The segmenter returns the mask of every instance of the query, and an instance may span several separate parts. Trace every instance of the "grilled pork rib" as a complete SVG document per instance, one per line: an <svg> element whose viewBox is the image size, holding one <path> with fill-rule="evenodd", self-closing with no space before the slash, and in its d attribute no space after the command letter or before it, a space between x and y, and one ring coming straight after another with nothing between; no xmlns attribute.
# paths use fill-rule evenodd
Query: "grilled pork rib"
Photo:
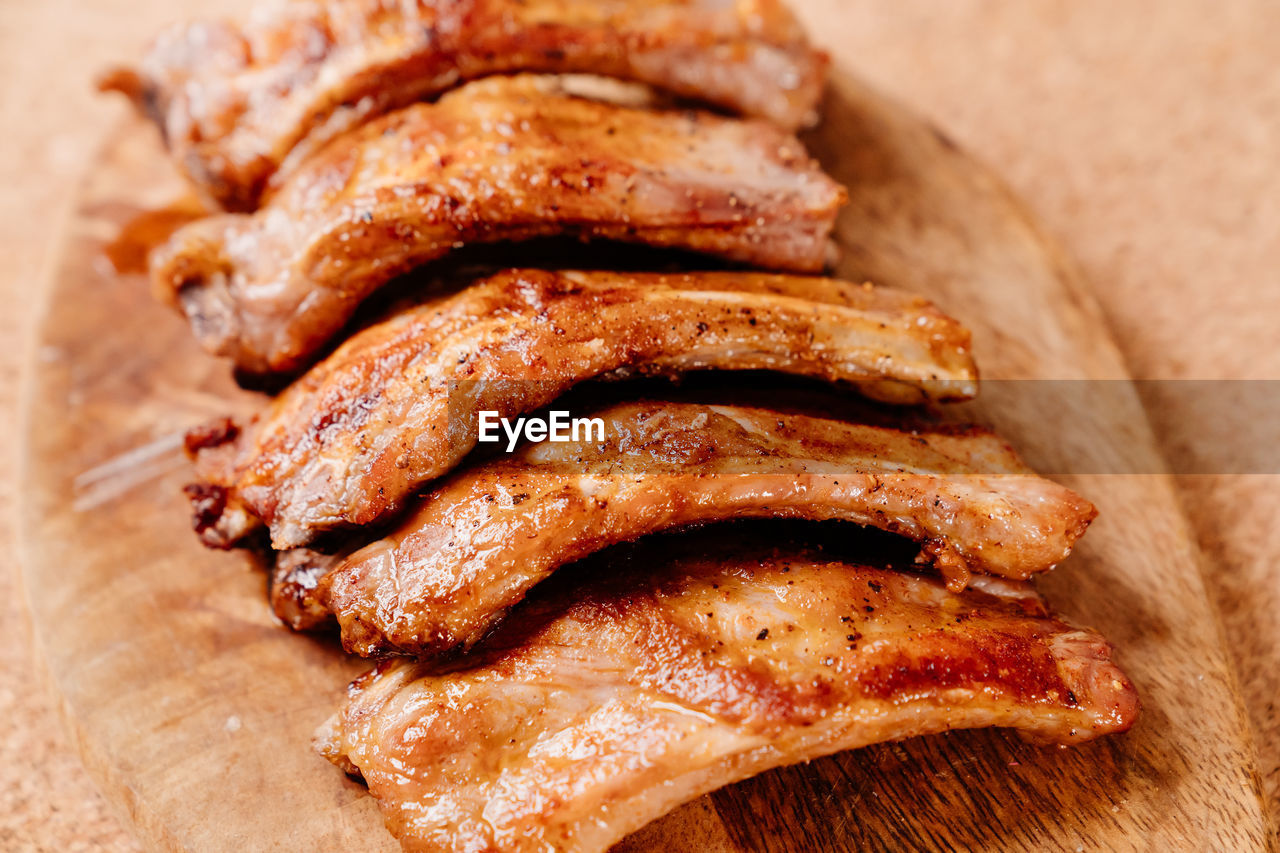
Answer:
<svg viewBox="0 0 1280 853"><path fill-rule="evenodd" d="M1095 514L1093 506L1069 490L1032 474L1003 441L987 433L911 433L744 407L645 402L619 405L593 414L605 423L605 439L527 445L519 453L459 472L437 488L387 537L356 552L330 574L310 560L298 586L304 599L322 602L336 614L347 649L366 656L396 651L426 657L474 644L525 594L559 567L611 545L665 529L698 523L748 517L842 519L887 530L926 544L920 561L936 563L955 592L969 584L970 570L1018 579L1049 569L1065 557Z"/></svg>
<svg viewBox="0 0 1280 853"><path fill-rule="evenodd" d="M772 120L791 130L813 119L825 76L826 56L811 49L802 30L780 0L521 0L411 0L389 3L384 0L278 0L242 26L208 20L176 27L160 35L138 68L115 71L102 80L102 88L122 91L159 125L172 153L200 188L229 209L250 210L273 179L335 137L374 116L438 94L461 82L487 75L520 71L595 73L655 85L670 92Z"/></svg>
<svg viewBox="0 0 1280 853"><path fill-rule="evenodd" d="M1072 744L1131 727L1139 706L1133 686L1110 660L1111 648L1100 636L1053 619L1029 585L988 579L960 594L949 593L938 580L804 553L744 549L738 554L674 558L649 548L620 565L592 567L607 576L528 600L470 657L441 672L409 659L391 659L352 685L347 704L318 737L319 750L340 766L360 774L380 803L390 829L408 851L600 851L684 801L764 770L870 744L960 728L1009 726L1037 740Z"/></svg>
<svg viewBox="0 0 1280 853"><path fill-rule="evenodd" d="M650 111L569 95L557 79L524 77L485 79L445 96L438 103L410 106L344 136L297 170L270 203L255 215L216 215L185 226L152 255L151 273L159 295L185 312L203 346L253 373L288 372L304 365L347 322L360 302L397 275L467 245L565 234L701 251L767 269L818 273L826 261L829 236L845 192L818 169L795 138L761 122L739 122L702 113Z"/></svg>
<svg viewBox="0 0 1280 853"><path fill-rule="evenodd" d="M419 487L447 472L477 443L478 412L489 410L508 418L543 407L579 381L604 375L671 374L700 369L772 370L858 384L868 395L904 402L972 397L976 378L966 329L917 296L825 279L744 273L646 274L509 271L408 311L357 334L278 397L257 423L246 429L227 428L193 446L200 483L190 488L198 531L210 547L230 547L265 521L277 550L305 545L322 531L372 523L394 509Z"/></svg>

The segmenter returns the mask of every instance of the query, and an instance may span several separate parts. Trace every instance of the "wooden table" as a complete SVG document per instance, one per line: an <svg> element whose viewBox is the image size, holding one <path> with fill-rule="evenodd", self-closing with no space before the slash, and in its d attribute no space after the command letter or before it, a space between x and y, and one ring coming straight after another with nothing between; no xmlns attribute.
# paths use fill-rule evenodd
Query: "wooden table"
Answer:
<svg viewBox="0 0 1280 853"><path fill-rule="evenodd" d="M818 37L865 76L937 120L959 143L996 166L1048 226L1083 263L1136 376L1147 378L1280 378L1280 348L1274 344L1280 313L1280 76L1274 49L1280 41L1280 5L1268 0L1071 0L1031 0L1016 4L979 0L899 0L891 5L827 0L855 24L832 27L835 14L810 21ZM0 160L0 248L4 262L0 283L10 308L0 316L0 397L7 406L16 401L42 274L83 164L124 108L92 96L92 73L110 60L131 58L157 26L213 6L196 0L94 1L48 0L0 7L0 101L9 156ZM1272 805L1280 805L1280 712L1275 705L1280 659L1280 579L1271 564L1280 553L1280 479L1274 476L1183 478L1183 497L1206 550L1206 564L1254 723ZM21 594L8 572L0 573L0 618L18 642L0 668L0 847L15 850L132 850L134 842L93 790L58 727L23 638ZM1184 424L1204 414L1185 398L1152 411L1158 429L1176 451ZM0 459L0 499L7 514L15 502L12 454ZM6 523L0 541L13 539ZM1214 413L1230 424L1232 412ZM0 429L13 430L12 414Z"/></svg>

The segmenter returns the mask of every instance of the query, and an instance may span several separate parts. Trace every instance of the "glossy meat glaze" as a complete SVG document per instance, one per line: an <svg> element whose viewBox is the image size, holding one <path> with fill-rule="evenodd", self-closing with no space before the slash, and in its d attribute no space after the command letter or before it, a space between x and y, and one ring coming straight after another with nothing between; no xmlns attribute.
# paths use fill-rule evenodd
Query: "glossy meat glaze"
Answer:
<svg viewBox="0 0 1280 853"><path fill-rule="evenodd" d="M413 492L452 469L476 444L478 412L489 410L507 418L540 408L580 381L598 376L667 375L701 369L770 370L856 384L868 395L897 402L970 398L976 391L968 331L923 299L897 291L825 279L748 273L654 274L507 271L449 296L415 307L354 336L282 394L254 424L198 431L188 438L202 482L191 487L196 528L207 545L233 546L265 521L277 550L305 545L323 531L369 524L400 507Z"/></svg>
<svg viewBox="0 0 1280 853"><path fill-rule="evenodd" d="M205 20L176 26L160 35L136 69L120 69L104 77L101 88L122 91L157 123L172 154L204 194L231 210L253 210L261 194L322 145L374 116L436 95L472 78L517 71L594 73L654 85L672 93L771 120L790 130L814 120L825 77L827 57L814 49L780 0L429 0L277 0L261 5L245 24Z"/></svg>
<svg viewBox="0 0 1280 853"><path fill-rule="evenodd" d="M694 250L762 268L793 272L820 272L829 256L829 236L846 193L820 170L795 138L766 123L737 121L697 112L649 110L568 94L561 79L524 76L483 80L451 93L436 103L407 107L342 136L298 169L264 208L253 215L216 215L185 226L151 256L151 273L158 296L183 310L202 345L252 373L291 371L303 366L348 320L362 301L397 275L471 244L567 235Z"/></svg>
<svg viewBox="0 0 1280 853"><path fill-rule="evenodd" d="M1138 710L1137 695L1100 636L1054 619L1028 585L990 579L958 595L933 578L843 562L816 553L776 552L754 547L728 555L673 557L652 544L633 558L594 568L596 579L526 602L469 658L441 672L409 659L389 660L351 686L347 705L318 735L318 746L332 761L362 776L381 805L389 827L408 851L600 851L672 808L713 789L772 768L870 744L960 728L1002 726L1044 742L1074 743L1129 728Z"/></svg>
<svg viewBox="0 0 1280 853"><path fill-rule="evenodd" d="M474 644L531 589L559 567L615 544L674 527L739 518L841 519L899 534L924 544L918 562L937 565L953 592L965 589L972 571L1025 580L1064 559L1095 514L1093 506L1076 494L1027 470L1006 443L985 431L912 433L752 408L661 402L620 404L592 414L605 422L604 439L526 445L519 453L461 471L431 491L389 535L351 555L332 572L304 559L305 574L286 582L316 589L309 596L336 613L346 649L365 655L396 652L429 657Z"/></svg>

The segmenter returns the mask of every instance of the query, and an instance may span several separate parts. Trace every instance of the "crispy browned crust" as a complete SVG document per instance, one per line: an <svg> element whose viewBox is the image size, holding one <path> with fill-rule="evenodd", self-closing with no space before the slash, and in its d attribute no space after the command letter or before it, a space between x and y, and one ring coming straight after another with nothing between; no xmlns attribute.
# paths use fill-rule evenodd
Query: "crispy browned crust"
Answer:
<svg viewBox="0 0 1280 853"><path fill-rule="evenodd" d="M631 559L591 568L603 577L525 602L471 657L440 673L409 659L392 659L351 686L347 705L318 736L318 748L342 767L357 770L379 801L391 830L409 851L530 850L599 851L684 801L767 769L874 743L959 728L1009 726L1036 740L1070 744L1130 728L1139 708L1133 685L1113 663L1105 639L1055 619L1028 585L990 579L960 594L949 593L937 579L839 561L816 553L763 551L753 542L737 553L675 558L653 544Z"/></svg>
<svg viewBox="0 0 1280 853"><path fill-rule="evenodd" d="M227 209L250 210L275 177L340 134L377 115L438 94L465 81L492 74L522 71L595 73L645 83L738 112L768 118L790 130L812 121L824 82L827 58L812 48L782 0L521 0L427 0L389 3L384 0L276 1L241 26L222 21L201 21L171 28L159 37L136 69L117 69L102 77L100 88L122 92L159 126L172 153L197 185Z"/></svg>
<svg viewBox="0 0 1280 853"><path fill-rule="evenodd" d="M1072 491L1028 472L1005 442L986 432L911 433L744 407L653 402L625 403L591 414L605 422L605 438L527 446L516 454L461 471L429 494L390 534L346 559L305 595L325 603L337 616L346 649L364 655L398 652L430 657L476 643L508 609L556 569L606 547L666 529L706 522L753 517L847 520L893 532L927 544L920 561L937 563L954 591L966 587L972 571L1021 580L1051 568L1066 557L1095 514L1093 506Z"/></svg>
<svg viewBox="0 0 1280 853"><path fill-rule="evenodd" d="M184 311L202 345L251 373L291 371L303 366L346 323L361 301L397 275L471 244L560 235L609 239L699 251L759 267L796 272L820 272L828 258L829 236L845 192L822 172L794 138L765 123L732 121L704 113L649 111L568 95L555 78L493 78L469 85L432 104L407 107L340 138L298 170L265 208L253 215L230 214L206 218L181 229L151 256L151 273L159 296Z"/></svg>
<svg viewBox="0 0 1280 853"><path fill-rule="evenodd" d="M395 509L416 489L450 470L476 443L477 412L490 409L507 418L544 406L579 381L603 375L672 374L699 369L772 370L858 384L867 394L900 402L966 398L976 391L968 331L917 296L826 279L744 273L647 274L508 271L447 297L413 308L356 335L277 398L261 419L224 444L200 448L195 456L205 502L217 491L223 513L212 522L207 511L197 529L209 546L231 546L264 520L278 549L304 545L324 530L369 524Z"/></svg>

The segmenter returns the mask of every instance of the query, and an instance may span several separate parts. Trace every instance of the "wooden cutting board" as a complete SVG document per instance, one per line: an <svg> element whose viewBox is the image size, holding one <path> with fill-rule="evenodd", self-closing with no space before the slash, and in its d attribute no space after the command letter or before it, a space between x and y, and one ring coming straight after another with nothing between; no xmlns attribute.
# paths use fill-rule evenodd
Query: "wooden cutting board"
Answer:
<svg viewBox="0 0 1280 853"><path fill-rule="evenodd" d="M36 638L86 764L150 848L169 851L394 850L371 797L309 749L312 731L337 705L346 681L366 668L328 641L294 635L275 623L264 602L264 577L240 555L204 551L191 533L179 488L189 476L179 445L184 429L211 416L250 409L258 400L230 382L226 366L198 352L181 320L149 299L139 246L177 224L172 203L184 195L152 132L139 123L126 126L105 147L69 227L34 356L25 424L21 557ZM1003 732L956 733L856 751L761 776L693 802L623 842L625 850L1157 849L1263 849L1267 831L1253 751L1193 545L1165 475L1097 474L1061 478L1097 503L1102 513L1077 553L1041 584L1057 609L1109 636L1142 695L1145 711L1131 733L1069 750L1034 748ZM997 180L966 157L939 131L842 74L832 87L824 125L807 140L826 168L850 187L852 203L840 222L841 275L922 290L971 326L985 377L1008 379L1124 379L1122 362L1072 264L1044 237ZM994 393L979 408L1035 464L1053 471L1160 470L1161 465L1137 398L1125 393L1105 408L1048 406L1042 394Z"/></svg>

